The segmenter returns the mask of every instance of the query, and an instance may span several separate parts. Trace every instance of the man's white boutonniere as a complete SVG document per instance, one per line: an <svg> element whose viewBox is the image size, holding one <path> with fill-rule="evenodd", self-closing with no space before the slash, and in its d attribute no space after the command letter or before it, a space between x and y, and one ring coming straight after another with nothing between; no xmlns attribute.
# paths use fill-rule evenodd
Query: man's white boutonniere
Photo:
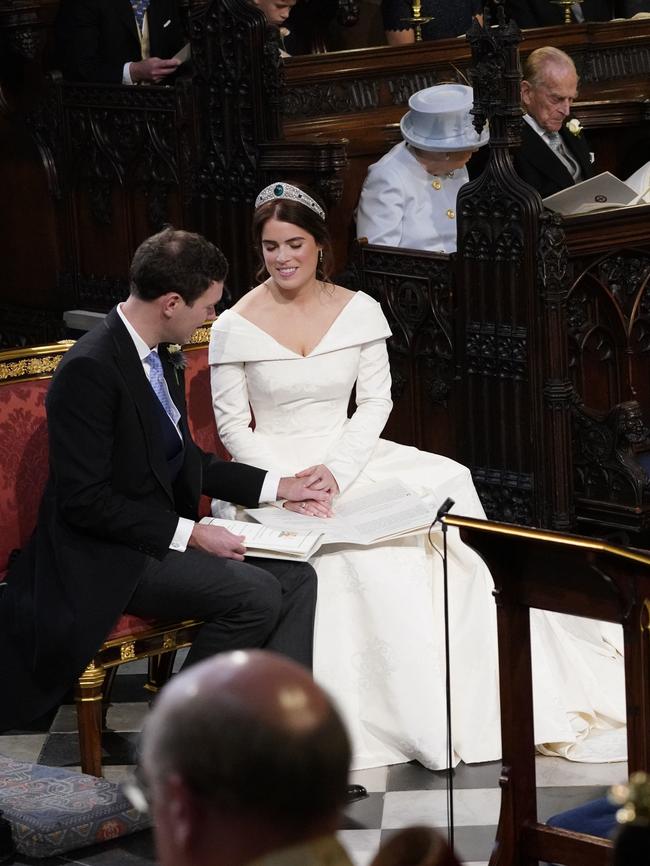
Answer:
<svg viewBox="0 0 650 866"><path fill-rule="evenodd" d="M179 370L184 370L188 363L186 355L182 351L181 345L177 344L168 344L167 349L169 361L174 371L176 382L179 385Z"/></svg>
<svg viewBox="0 0 650 866"><path fill-rule="evenodd" d="M583 130L583 128L580 122L577 118L572 118L566 123L566 127L570 133L576 136L580 136Z"/></svg>

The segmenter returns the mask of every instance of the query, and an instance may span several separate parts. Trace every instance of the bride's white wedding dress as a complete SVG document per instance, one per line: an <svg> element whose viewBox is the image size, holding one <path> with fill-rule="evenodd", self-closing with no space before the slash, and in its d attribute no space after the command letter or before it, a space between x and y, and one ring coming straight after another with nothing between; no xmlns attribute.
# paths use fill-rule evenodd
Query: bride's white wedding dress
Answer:
<svg viewBox="0 0 650 866"><path fill-rule="evenodd" d="M311 353L302 357L232 310L221 315L213 325L209 356L216 421L222 442L235 459L288 475L317 463L325 463L336 477L342 495L394 477L440 503L448 496L455 500L454 513L485 517L468 469L449 459L379 438L391 409L389 368L385 340L391 333L378 303L362 292L355 294ZM314 653L314 676L336 699L352 735L355 769L417 759L432 770L446 766L442 560L421 535L365 548L325 547L313 560L319 580ZM600 625L535 612L533 640L535 672L536 740L554 744L552 751L571 752L592 728L613 729L625 722L621 656L602 637ZM454 758L474 763L500 757L496 622L492 579L482 559L449 530L450 621ZM356 412L348 419L349 397L356 383ZM610 742L608 752L591 760L621 758ZM443 545L440 531L432 533L438 548ZM252 406L256 429L250 428Z"/></svg>

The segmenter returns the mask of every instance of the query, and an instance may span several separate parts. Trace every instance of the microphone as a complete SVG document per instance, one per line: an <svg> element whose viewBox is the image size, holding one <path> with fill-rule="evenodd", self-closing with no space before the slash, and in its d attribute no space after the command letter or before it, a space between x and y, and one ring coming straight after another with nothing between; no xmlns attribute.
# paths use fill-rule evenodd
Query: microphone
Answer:
<svg viewBox="0 0 650 866"><path fill-rule="evenodd" d="M455 500L449 497L444 500L444 501L438 510L435 517L433 524L434 525L439 522L441 522L442 518L448 513L455 504Z"/></svg>
<svg viewBox="0 0 650 866"><path fill-rule="evenodd" d="M443 575L443 604L444 626L445 660L445 687L447 754L447 796L448 838L449 844L453 851L454 841L454 803L453 764L452 709L451 676L449 607L448 570L447 525L442 519L455 505L455 500L449 497L443 501L429 530L429 534L436 524L440 522L443 539L443 551L442 555Z"/></svg>

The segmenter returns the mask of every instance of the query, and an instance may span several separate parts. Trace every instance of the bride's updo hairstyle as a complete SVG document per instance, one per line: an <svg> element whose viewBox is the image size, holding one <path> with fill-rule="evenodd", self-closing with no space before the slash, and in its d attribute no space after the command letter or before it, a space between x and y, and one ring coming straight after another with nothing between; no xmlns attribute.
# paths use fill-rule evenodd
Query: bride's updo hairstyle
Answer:
<svg viewBox="0 0 650 866"><path fill-rule="evenodd" d="M326 221L325 209L321 199L304 188L283 182L274 182L261 191L256 200L256 205L252 225L252 233L254 248L258 258L259 268L256 275L259 280L268 275L264 263L262 251L262 237L264 226L268 220L274 218L280 221L294 224L312 236L317 244L322 248L322 256L319 256L315 278L324 282L331 282L330 278L333 268L333 257L331 241Z"/></svg>

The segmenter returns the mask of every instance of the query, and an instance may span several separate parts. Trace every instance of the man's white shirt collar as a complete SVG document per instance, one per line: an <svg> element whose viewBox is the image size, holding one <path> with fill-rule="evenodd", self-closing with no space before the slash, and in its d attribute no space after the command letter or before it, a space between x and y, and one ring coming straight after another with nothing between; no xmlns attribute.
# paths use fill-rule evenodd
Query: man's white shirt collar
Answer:
<svg viewBox="0 0 650 866"><path fill-rule="evenodd" d="M524 119L533 130L541 137L546 141L549 131L543 128L536 120L533 116L528 113L524 115Z"/></svg>
<svg viewBox="0 0 650 866"><path fill-rule="evenodd" d="M131 324L121 310L122 304L117 304L117 312L133 341L139 357L143 363L152 350Z"/></svg>

